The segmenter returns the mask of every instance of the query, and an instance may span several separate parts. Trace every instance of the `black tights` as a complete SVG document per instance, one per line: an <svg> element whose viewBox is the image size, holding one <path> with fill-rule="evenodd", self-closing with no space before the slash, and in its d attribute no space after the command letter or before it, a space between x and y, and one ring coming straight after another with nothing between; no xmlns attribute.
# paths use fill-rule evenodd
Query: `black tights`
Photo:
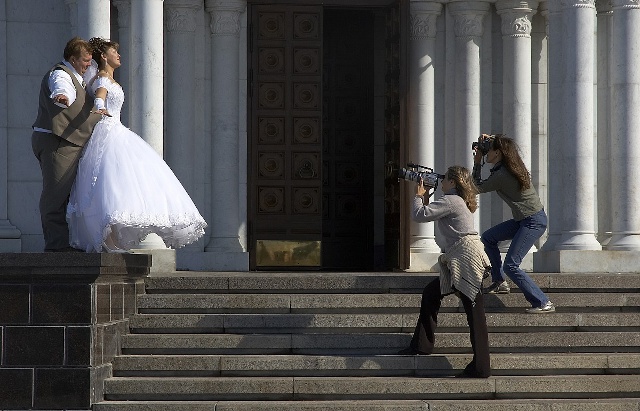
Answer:
<svg viewBox="0 0 640 411"><path fill-rule="evenodd" d="M488 333L482 293L478 292L474 304L465 294L459 293L465 310L470 331L470 339L473 351L473 360L464 371L482 377L487 377L491 374L490 363ZM437 317L443 296L440 292L440 281L437 277L424 288L422 297L420 314L411 343L412 348L429 355L433 352L437 325Z"/></svg>

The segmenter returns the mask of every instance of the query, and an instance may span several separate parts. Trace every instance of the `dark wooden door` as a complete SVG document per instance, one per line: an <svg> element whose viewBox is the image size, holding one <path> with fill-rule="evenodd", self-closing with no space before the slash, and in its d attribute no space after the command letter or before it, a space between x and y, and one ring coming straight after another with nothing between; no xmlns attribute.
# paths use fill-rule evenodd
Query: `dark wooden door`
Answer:
<svg viewBox="0 0 640 411"><path fill-rule="evenodd" d="M252 268L287 267L320 267L322 226L322 7L314 6L256 5L251 8L251 20L249 38L250 66L249 77L250 123L249 160L249 227Z"/></svg>
<svg viewBox="0 0 640 411"><path fill-rule="evenodd" d="M397 8L389 7L388 32L395 37L375 35L375 12L371 10L266 4L252 5L249 38L249 99L250 103L248 196L249 204L249 240L252 269L279 269L374 270L374 167L384 167L374 163L374 47L376 38L397 42ZM385 112L385 129L391 127L390 144L385 149L385 158L397 157L399 150L399 86L396 80L382 91L390 101ZM384 222L390 243L386 267L397 267L400 248L398 192L390 192L384 198L391 206ZM397 79L399 48L387 45L389 55L386 71Z"/></svg>
<svg viewBox="0 0 640 411"><path fill-rule="evenodd" d="M373 160L374 149L373 94L374 17L372 12L363 10L326 9L324 13L323 144L323 269L372 270L374 261L373 252L373 235L374 231L373 210L374 175Z"/></svg>

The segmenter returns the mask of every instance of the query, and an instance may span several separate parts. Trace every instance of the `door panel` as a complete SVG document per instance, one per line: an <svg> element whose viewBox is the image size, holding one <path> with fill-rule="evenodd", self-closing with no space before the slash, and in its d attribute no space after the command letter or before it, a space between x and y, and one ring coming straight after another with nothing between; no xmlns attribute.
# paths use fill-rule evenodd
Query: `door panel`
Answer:
<svg viewBox="0 0 640 411"><path fill-rule="evenodd" d="M371 270L373 266L373 152L374 147L373 128L373 65L374 23L373 14L366 10L328 10L324 14L324 81L323 168L324 172L323 187L323 269Z"/></svg>
<svg viewBox="0 0 640 411"><path fill-rule="evenodd" d="M249 155L248 188L250 262L252 269L313 268L329 270L366 270L398 267L402 259L400 186L392 181L385 181L384 222L379 211L374 222L374 179L378 178L378 210L382 208L380 174L373 169L384 165L374 163L374 124L382 125L374 119L374 90L385 100L384 135L384 160L400 164L402 150L400 49L399 42L400 12L397 4L387 8L386 35L381 35L383 24L377 24L382 9L353 9L275 4L266 5L252 4L250 8L249 51ZM385 258L374 258L374 227L385 224ZM384 70L385 86L374 88L374 70L381 70L379 62L374 66L374 53L387 55Z"/></svg>
<svg viewBox="0 0 640 411"><path fill-rule="evenodd" d="M249 194L251 258L251 268L288 267L320 267L320 243L322 232L322 9L318 6L253 6L250 36L250 95L251 124L250 151ZM306 257L300 258L301 250L312 251L303 253Z"/></svg>

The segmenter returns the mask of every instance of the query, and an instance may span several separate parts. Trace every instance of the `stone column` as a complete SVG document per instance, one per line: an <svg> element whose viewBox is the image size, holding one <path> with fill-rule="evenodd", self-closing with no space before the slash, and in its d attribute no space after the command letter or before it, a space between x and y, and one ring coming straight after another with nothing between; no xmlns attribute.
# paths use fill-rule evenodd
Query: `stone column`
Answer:
<svg viewBox="0 0 640 411"><path fill-rule="evenodd" d="M612 213L611 204L613 195L618 195L617 190L613 190L614 184L611 184L611 141L611 117L612 113L611 104L610 66L614 62L611 58L612 42L612 20L613 12L611 0L596 0L597 18L597 149L597 214L598 233L597 238L601 245L606 247L611 238Z"/></svg>
<svg viewBox="0 0 640 411"><path fill-rule="evenodd" d="M131 46L131 64L130 91L126 93L130 103L130 128L144 139L159 155L163 156L164 95L163 78L164 69L163 40L163 0L133 0L131 4L130 36ZM162 241L156 234L150 234L140 245L140 249L146 250L157 249L167 249ZM166 266L175 267L175 259L169 256ZM159 255L154 255L154 268L161 259Z"/></svg>
<svg viewBox="0 0 640 411"><path fill-rule="evenodd" d="M548 195L548 222L547 239L541 249L545 251L555 251L560 239L563 216L563 210L562 179L553 177L561 175L562 159L561 149L563 136L562 111L562 84L564 76L564 59L561 5L560 0L550 0L543 3L542 13L546 18L547 33L548 77L548 108L547 112L548 120L548 151L547 155Z"/></svg>
<svg viewBox="0 0 640 411"><path fill-rule="evenodd" d="M78 28L77 24L78 20L78 13L77 0L65 0L65 4L67 5L69 10L70 30L70 37L76 36L78 32Z"/></svg>
<svg viewBox="0 0 640 411"><path fill-rule="evenodd" d="M86 40L88 40L93 37L100 37L109 39L111 30L110 11L110 0L81 0L77 2L77 35Z"/></svg>
<svg viewBox="0 0 640 411"><path fill-rule="evenodd" d="M456 149L456 164L465 166L471 170L473 166L473 156L469 153L472 142L476 141L481 132L480 127L480 46L483 33L483 20L490 7L489 3L479 2L456 1L449 4L449 9L454 17L455 43L455 114L456 120L455 133Z"/></svg>
<svg viewBox="0 0 640 411"><path fill-rule="evenodd" d="M430 167L435 167L435 124L434 113L435 101L434 90L435 86L434 77L434 60L436 48L435 40L436 34L436 20L442 9L442 4L434 2L421 0L412 0L410 4L410 24L409 91L408 123L409 133L409 151L407 157L412 162ZM418 223L411 221L411 268L415 269L422 265L420 261L422 256L417 255L432 253L436 254L433 264L427 263L429 270L437 261L437 256L441 251L435 240L434 223ZM409 194L412 198L416 191L412 189Z"/></svg>
<svg viewBox="0 0 640 411"><path fill-rule="evenodd" d="M195 80L195 69L192 62L196 60L195 48L196 13L200 10L202 0L165 0L165 22L167 37L167 82L166 103L167 113L166 120L165 157L168 164L181 182L189 194L193 196L194 186L195 130L195 106L194 95L196 91ZM187 246L188 249L201 249L196 242Z"/></svg>
<svg viewBox="0 0 640 411"><path fill-rule="evenodd" d="M562 0L562 5L564 68L565 81L562 87L563 96L561 112L563 116L564 134L561 149L563 154L562 171L557 176L561 182L561 191L553 194L562 196L563 221L560 241L556 248L560 250L598 250L602 248L595 238L595 228L594 187L595 179L594 164L595 148L593 142L594 138L594 93L595 11L594 0Z"/></svg>
<svg viewBox="0 0 640 411"><path fill-rule="evenodd" d="M113 3L116 7L118 12L118 37L120 46L119 51L121 58L121 65L118 69L115 74L117 80L125 91L126 95L130 93L131 61L131 35L130 31L131 13L131 0L114 0ZM121 113L121 122L126 125L130 125L129 118L129 98L125 98Z"/></svg>
<svg viewBox="0 0 640 411"><path fill-rule="evenodd" d="M515 140L519 147L523 161L529 170L532 171L531 154L532 117L531 90L531 32L532 28L531 19L538 5L538 1L514 0L498 0L496 7L497 13L502 17L503 53L503 132Z"/></svg>
<svg viewBox="0 0 640 411"><path fill-rule="evenodd" d="M163 126L164 112L163 107L164 101L163 88L163 0L136 0L131 2L131 27L130 31L131 39L131 90L127 93L127 97L130 101L131 112L130 125L132 130L138 134L162 156L163 152Z"/></svg>
<svg viewBox="0 0 640 411"><path fill-rule="evenodd" d="M613 219L612 224L612 237L606 249L640 251L640 187L637 176L640 171L640 117L639 112L640 100L640 3L636 0L613 0L613 41L611 53L611 81L612 93L611 97L612 127L611 163L612 167L610 184L614 186L612 200Z"/></svg>
<svg viewBox="0 0 640 411"><path fill-rule="evenodd" d="M246 9L246 0L205 0L205 9L211 16L211 75L212 89L210 94L212 107L211 122L212 153L211 158L211 205L212 209L211 238L204 251L215 253L227 254L244 252L240 239L240 223L238 207L239 201L239 179L238 175L239 153L239 49L240 14Z"/></svg>
<svg viewBox="0 0 640 411"><path fill-rule="evenodd" d="M8 142L8 131L9 127L8 108L7 64L8 66L6 46L0 49L0 252L21 252L21 243L20 239L21 233L8 219L8 203L9 197L8 176L8 155L9 151ZM0 0L0 35L6 40L7 26L7 19L4 0Z"/></svg>

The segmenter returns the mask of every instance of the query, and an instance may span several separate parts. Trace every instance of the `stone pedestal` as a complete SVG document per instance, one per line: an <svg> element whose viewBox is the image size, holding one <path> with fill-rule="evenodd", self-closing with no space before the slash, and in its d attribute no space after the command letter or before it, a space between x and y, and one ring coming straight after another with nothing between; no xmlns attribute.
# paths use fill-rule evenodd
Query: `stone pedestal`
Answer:
<svg viewBox="0 0 640 411"><path fill-rule="evenodd" d="M0 253L0 329L2 336L0 371L0 408L6 409L90 410L92 404L103 399L103 380L111 375L111 361L120 351L120 335L128 333L128 317L136 312L137 297L144 292L144 279L149 272L151 257L146 255L83 253Z"/></svg>
<svg viewBox="0 0 640 411"><path fill-rule="evenodd" d="M559 251L539 251L533 254L533 268L535 272L570 273L630 273L638 271L638 261L640 261L640 252L630 251L608 251L586 250L563 250ZM605 283L602 287L606 287Z"/></svg>

